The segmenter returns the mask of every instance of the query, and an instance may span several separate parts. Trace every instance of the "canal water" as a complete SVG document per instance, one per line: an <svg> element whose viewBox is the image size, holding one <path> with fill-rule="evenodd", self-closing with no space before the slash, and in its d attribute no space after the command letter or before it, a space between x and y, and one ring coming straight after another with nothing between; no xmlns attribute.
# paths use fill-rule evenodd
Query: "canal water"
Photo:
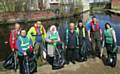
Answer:
<svg viewBox="0 0 120 74"><path fill-rule="evenodd" d="M83 24L87 25L88 23L87 24L86 20L90 20L91 16L91 15L95 15L99 21L102 28L103 30L104 28L104 24L107 22L111 23L115 30L117 35L117 44L120 45L120 16L113 15L107 12L103 11L102 12L100 11L93 11L89 12L86 12L82 14L74 16L74 17L59 19L44 21L42 21L43 24L46 30L48 30L51 24L52 26L53 24L57 26L61 39L62 40L64 41L65 34L65 30L68 26L68 25L71 20L77 23L77 21L80 19L84 19L82 20L86 23ZM15 24L4 24L0 25L0 61L3 61L8 55L11 51L9 44L9 34L11 29L13 29L14 25ZM26 29L27 30L32 26L34 22L30 22L32 23L20 23L22 27Z"/></svg>

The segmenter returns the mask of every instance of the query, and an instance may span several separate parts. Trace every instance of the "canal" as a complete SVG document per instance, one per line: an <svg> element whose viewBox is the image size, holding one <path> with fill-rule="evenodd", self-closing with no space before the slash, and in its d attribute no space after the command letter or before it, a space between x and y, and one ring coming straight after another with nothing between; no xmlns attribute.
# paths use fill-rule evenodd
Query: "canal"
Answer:
<svg viewBox="0 0 120 74"><path fill-rule="evenodd" d="M67 28L70 21L71 20L73 20L77 25L77 21L80 19L84 19L82 20L86 23L83 24L87 25L87 22L84 21L89 20L90 20L89 17L90 19L92 15L95 15L99 21L102 28L103 30L104 28L104 24L107 22L111 23L115 30L117 35L117 44L120 45L120 16L117 16L104 11L90 11L83 13L79 15L73 16L75 17L66 18L58 19L43 21L42 22L46 30L48 30L49 26L53 24L57 26L59 33L60 31L60 36L63 41L64 41L64 36L65 36L64 32L65 34L65 29ZM11 29L13 29L14 25L15 24L1 24L0 27L0 61L3 61L8 55L11 51L9 44L9 34ZM27 30L32 26L34 22L30 22L32 23L20 23L22 27L23 27Z"/></svg>

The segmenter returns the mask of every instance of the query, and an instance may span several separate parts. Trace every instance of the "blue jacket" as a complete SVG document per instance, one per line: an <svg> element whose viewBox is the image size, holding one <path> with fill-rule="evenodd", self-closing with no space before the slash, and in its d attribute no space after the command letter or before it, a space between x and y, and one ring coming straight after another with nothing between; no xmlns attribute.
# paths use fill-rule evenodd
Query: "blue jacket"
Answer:
<svg viewBox="0 0 120 74"><path fill-rule="evenodd" d="M19 40L19 36L17 40L17 45L18 53L20 53L21 57L22 56L24 51L21 46L21 42L22 43L20 39ZM30 38L30 46L32 46L32 40ZM28 37L26 36L24 37L22 38L24 38ZM20 54L18 54L18 55L19 55Z"/></svg>

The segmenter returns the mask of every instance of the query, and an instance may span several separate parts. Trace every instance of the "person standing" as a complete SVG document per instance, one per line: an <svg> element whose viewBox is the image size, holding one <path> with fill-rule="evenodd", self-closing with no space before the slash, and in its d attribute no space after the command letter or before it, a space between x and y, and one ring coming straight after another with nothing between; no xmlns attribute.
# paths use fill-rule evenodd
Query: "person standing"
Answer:
<svg viewBox="0 0 120 74"><path fill-rule="evenodd" d="M32 53L32 42L30 38L26 35L26 31L25 30L21 30L21 33L17 40L17 44L18 52L17 50L19 62L20 68L20 74L25 74L26 71L24 70L26 70L24 66L24 62L23 62L26 56L29 56L29 53Z"/></svg>
<svg viewBox="0 0 120 74"><path fill-rule="evenodd" d="M55 55L55 51L57 43L58 42L60 42L60 39L59 34L57 30L55 25L52 25L50 28L50 29L47 33L46 41L48 42L47 49L49 60L48 59L49 63L53 66L51 67L54 68L53 64Z"/></svg>
<svg viewBox="0 0 120 74"><path fill-rule="evenodd" d="M10 48L11 48L13 53L14 53L14 64L15 62L14 68L15 72L17 69L17 60L18 62L17 57L17 53L16 52L18 51L16 43L17 43L17 38L18 38L20 34L21 28L19 23L15 23L15 27L12 31L11 29L9 40Z"/></svg>
<svg viewBox="0 0 120 74"><path fill-rule="evenodd" d="M116 44L116 37L115 30L111 27L112 26L108 23L105 24L104 36L105 44L107 51L108 61L109 65L112 65L110 66L115 67L117 59L117 55Z"/></svg>
<svg viewBox="0 0 120 74"><path fill-rule="evenodd" d="M10 46L13 52L16 50L17 50L16 43L17 39L20 34L20 29L21 31L20 25L21 24L17 23L16 22L15 27L12 31L11 29L9 40Z"/></svg>
<svg viewBox="0 0 120 74"><path fill-rule="evenodd" d="M69 29L66 30L66 41L65 45L66 51L66 64L69 64L69 62L73 62L71 63L75 64L76 56L76 48L78 47L79 43L78 38L78 34L75 30L74 27L75 29L75 25L72 21L69 26Z"/></svg>
<svg viewBox="0 0 120 74"><path fill-rule="evenodd" d="M80 61L86 61L87 59L87 42L86 44L87 37L87 33L86 29L83 24L82 20L79 20L78 22L78 26L77 30L79 34L78 33L79 43L79 57Z"/></svg>
<svg viewBox="0 0 120 74"><path fill-rule="evenodd" d="M40 55L41 58L44 58L42 57L46 58L44 57L43 52L46 52L45 46L46 32L43 26L42 27L42 23L39 21L36 22L38 23L35 23L33 27L32 26L28 32L28 35L32 40L34 48L34 52L36 55L38 59Z"/></svg>
<svg viewBox="0 0 120 74"><path fill-rule="evenodd" d="M92 50L92 54L93 58L97 57L95 56L100 57L100 52L101 44L102 36L102 32L99 22L97 20L96 16L94 16L93 15L92 20L89 24L88 31L88 36L89 40L91 43Z"/></svg>

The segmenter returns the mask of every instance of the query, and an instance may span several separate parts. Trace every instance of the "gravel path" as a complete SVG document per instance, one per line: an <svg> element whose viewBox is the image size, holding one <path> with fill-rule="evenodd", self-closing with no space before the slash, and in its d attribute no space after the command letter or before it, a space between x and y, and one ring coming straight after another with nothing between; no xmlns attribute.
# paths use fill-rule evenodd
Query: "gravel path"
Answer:
<svg viewBox="0 0 120 74"><path fill-rule="evenodd" d="M42 66L38 68L38 72L34 74L120 74L120 55L118 55L118 59L117 66L114 68L108 67L110 66L105 66L102 61L102 60L98 58L92 59L93 58L88 59L88 61L87 62L83 62L79 63L80 62L76 62L76 64L74 64L70 63L69 65L65 65L64 68L57 70L52 70L51 66L47 64L47 65ZM2 71L4 72L0 72L0 74L16 74L12 71ZM15 73L18 74L20 73Z"/></svg>

